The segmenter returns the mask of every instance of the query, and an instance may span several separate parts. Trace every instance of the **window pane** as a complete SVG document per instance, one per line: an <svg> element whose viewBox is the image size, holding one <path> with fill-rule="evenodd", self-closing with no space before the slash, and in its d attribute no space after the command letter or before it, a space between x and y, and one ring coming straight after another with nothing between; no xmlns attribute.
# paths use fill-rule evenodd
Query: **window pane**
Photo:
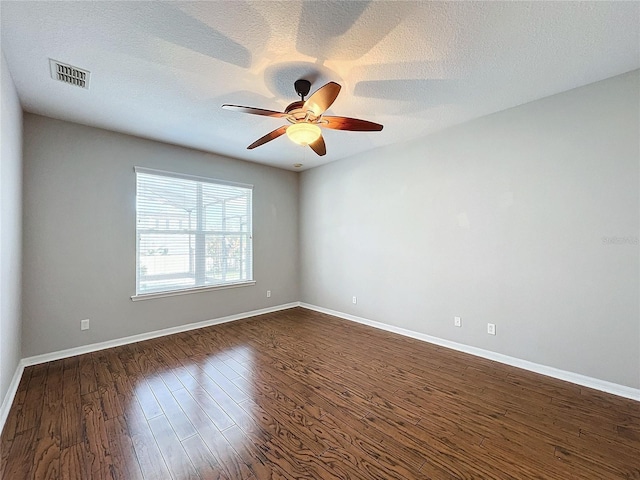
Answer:
<svg viewBox="0 0 640 480"><path fill-rule="evenodd" d="M229 282L234 282L246 280L250 280L247 260L250 256L249 247L249 240L247 234L218 234L218 235L207 235L207 275L208 281L212 283Z"/></svg>
<svg viewBox="0 0 640 480"><path fill-rule="evenodd" d="M139 171L137 177L137 294L171 291L211 285L220 285L252 280L251 215L251 205L252 191L250 187L220 184L207 180L199 181Z"/></svg>

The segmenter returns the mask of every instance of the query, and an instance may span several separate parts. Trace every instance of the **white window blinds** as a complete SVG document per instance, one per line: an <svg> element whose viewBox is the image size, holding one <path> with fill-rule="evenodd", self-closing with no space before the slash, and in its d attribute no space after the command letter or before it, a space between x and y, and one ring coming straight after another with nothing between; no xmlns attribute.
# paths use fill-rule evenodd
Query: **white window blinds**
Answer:
<svg viewBox="0 0 640 480"><path fill-rule="evenodd" d="M137 185L136 207L137 217L136 229L137 237L137 295L164 292L173 292L197 288L238 284L252 280L252 186L227 183L215 180L152 170L136 167Z"/></svg>

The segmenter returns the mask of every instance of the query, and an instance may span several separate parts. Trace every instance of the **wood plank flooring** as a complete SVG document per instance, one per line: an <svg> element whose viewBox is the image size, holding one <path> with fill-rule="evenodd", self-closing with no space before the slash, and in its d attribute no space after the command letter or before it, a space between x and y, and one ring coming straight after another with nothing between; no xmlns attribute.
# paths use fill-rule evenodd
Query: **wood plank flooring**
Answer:
<svg viewBox="0 0 640 480"><path fill-rule="evenodd" d="M369 479L511 478L588 479L640 478L640 403L603 393L300 308L293 309L34 366L26 368L1 438L0 477L7 480L36 479Z"/></svg>

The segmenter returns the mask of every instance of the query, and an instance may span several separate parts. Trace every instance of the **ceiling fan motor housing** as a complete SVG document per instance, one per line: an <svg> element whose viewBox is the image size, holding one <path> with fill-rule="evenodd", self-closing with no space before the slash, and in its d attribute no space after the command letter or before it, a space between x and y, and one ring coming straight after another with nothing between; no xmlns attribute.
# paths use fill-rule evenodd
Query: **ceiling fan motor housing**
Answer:
<svg viewBox="0 0 640 480"><path fill-rule="evenodd" d="M293 102L286 107L285 109L285 113L290 114L295 110L301 110L304 105L304 101L295 101L297 102Z"/></svg>

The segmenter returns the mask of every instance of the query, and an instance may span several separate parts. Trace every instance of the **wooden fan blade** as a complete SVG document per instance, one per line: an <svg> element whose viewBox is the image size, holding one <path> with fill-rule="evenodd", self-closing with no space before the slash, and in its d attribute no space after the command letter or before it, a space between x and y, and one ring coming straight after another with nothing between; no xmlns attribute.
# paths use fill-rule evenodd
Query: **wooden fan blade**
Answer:
<svg viewBox="0 0 640 480"><path fill-rule="evenodd" d="M316 153L320 156L324 156L326 153L326 146L322 135L320 135L316 141L309 145L314 151Z"/></svg>
<svg viewBox="0 0 640 480"><path fill-rule="evenodd" d="M236 111L243 113L273 117L287 117L288 114L281 112L257 108L235 105L226 104L222 105L223 110L224 109Z"/></svg>
<svg viewBox="0 0 640 480"><path fill-rule="evenodd" d="M311 95L305 102L303 108L305 110L312 110L316 116L318 116L325 112L332 104L335 100L340 92L341 86L334 82L329 82Z"/></svg>
<svg viewBox="0 0 640 480"><path fill-rule="evenodd" d="M286 125L281 127L265 135L247 147L247 149L253 149L266 143L277 138L285 133L287 127Z"/></svg>
<svg viewBox="0 0 640 480"><path fill-rule="evenodd" d="M317 124L330 129L356 131L379 131L383 129L383 125L364 120L346 117L332 116L325 116L321 118L328 123L321 122Z"/></svg>

